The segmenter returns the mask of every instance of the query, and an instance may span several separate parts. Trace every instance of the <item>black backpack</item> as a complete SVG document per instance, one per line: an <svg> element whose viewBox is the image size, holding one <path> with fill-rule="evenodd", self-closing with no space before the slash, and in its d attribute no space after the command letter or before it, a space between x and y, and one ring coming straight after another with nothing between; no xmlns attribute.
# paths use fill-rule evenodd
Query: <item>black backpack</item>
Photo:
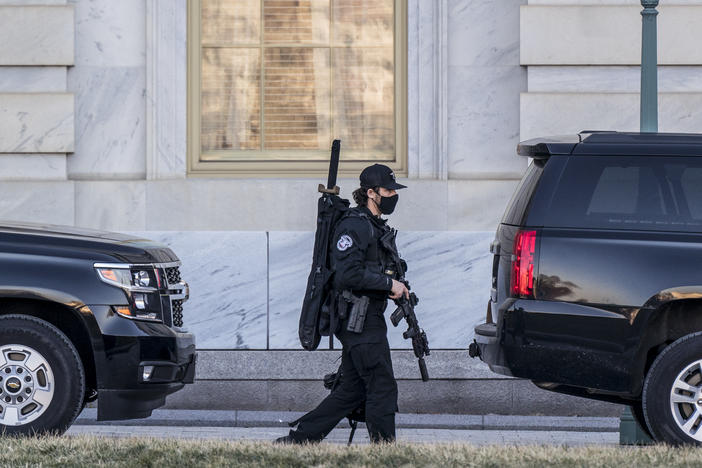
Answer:
<svg viewBox="0 0 702 468"><path fill-rule="evenodd" d="M321 340L322 333L330 336L330 344L332 340L334 325L329 323L335 316L329 308L335 304L335 298L331 297L333 272L330 264L329 247L337 222L345 215L349 208L349 201L338 197L339 189L336 185L340 148L340 140L334 140L332 146L328 180L326 189L321 183L317 190L323 194L318 201L318 212L311 271L309 275L300 317L298 334L303 348L311 351L317 348Z"/></svg>
<svg viewBox="0 0 702 468"><path fill-rule="evenodd" d="M318 213L311 272L309 274L299 322L299 337L303 348L311 351L317 348L321 340L321 336L333 336L334 323L330 323L334 318L333 309L336 301L332 292L332 281L333 273L330 263L329 248L336 224L345 215L349 208L349 201L341 198L337 195L324 193L318 202Z"/></svg>

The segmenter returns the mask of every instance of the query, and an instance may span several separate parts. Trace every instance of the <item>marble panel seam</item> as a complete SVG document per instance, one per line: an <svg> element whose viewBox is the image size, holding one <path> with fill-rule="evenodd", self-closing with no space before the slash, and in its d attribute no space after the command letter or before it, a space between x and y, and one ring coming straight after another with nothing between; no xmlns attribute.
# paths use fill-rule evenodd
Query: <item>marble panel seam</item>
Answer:
<svg viewBox="0 0 702 468"><path fill-rule="evenodd" d="M270 350L270 285L270 233L268 230L266 233L266 273L267 277L266 284L266 350Z"/></svg>

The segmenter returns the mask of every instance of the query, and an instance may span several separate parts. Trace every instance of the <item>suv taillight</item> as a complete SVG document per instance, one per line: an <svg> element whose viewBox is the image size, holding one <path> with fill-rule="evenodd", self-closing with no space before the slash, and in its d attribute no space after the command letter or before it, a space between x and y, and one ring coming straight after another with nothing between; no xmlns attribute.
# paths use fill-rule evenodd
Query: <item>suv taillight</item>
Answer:
<svg viewBox="0 0 702 468"><path fill-rule="evenodd" d="M532 230L519 230L516 235L513 252L511 270L511 293L512 297L527 298L534 298L534 269L537 232Z"/></svg>

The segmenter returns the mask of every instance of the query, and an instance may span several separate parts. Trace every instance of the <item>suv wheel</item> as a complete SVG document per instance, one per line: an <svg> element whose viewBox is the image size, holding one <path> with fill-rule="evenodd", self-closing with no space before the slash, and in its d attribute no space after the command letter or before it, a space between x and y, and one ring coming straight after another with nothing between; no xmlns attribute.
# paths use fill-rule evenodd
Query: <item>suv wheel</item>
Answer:
<svg viewBox="0 0 702 468"><path fill-rule="evenodd" d="M647 435L653 439L653 436L649 428L645 419L642 402L636 402L630 406L631 411L634 418L640 427L644 430Z"/></svg>
<svg viewBox="0 0 702 468"><path fill-rule="evenodd" d="M694 333L683 337L666 347L655 360L645 379L642 399L644 415L648 426L656 440L673 444L693 444L702 445L702 333Z"/></svg>
<svg viewBox="0 0 702 468"><path fill-rule="evenodd" d="M0 430L6 434L28 435L50 432L61 434L71 425L81 409L84 397L85 378L82 363L75 348L66 335L52 325L35 317L22 315L0 315Z"/></svg>

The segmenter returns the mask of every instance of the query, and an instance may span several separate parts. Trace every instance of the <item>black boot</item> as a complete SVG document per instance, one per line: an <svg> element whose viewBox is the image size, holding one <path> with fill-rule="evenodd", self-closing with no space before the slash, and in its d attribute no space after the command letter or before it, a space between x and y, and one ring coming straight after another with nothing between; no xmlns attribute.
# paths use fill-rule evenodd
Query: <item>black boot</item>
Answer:
<svg viewBox="0 0 702 468"><path fill-rule="evenodd" d="M288 435L280 437L274 440L272 444L287 445L301 445L307 442L306 440L297 438L293 435L293 430Z"/></svg>

